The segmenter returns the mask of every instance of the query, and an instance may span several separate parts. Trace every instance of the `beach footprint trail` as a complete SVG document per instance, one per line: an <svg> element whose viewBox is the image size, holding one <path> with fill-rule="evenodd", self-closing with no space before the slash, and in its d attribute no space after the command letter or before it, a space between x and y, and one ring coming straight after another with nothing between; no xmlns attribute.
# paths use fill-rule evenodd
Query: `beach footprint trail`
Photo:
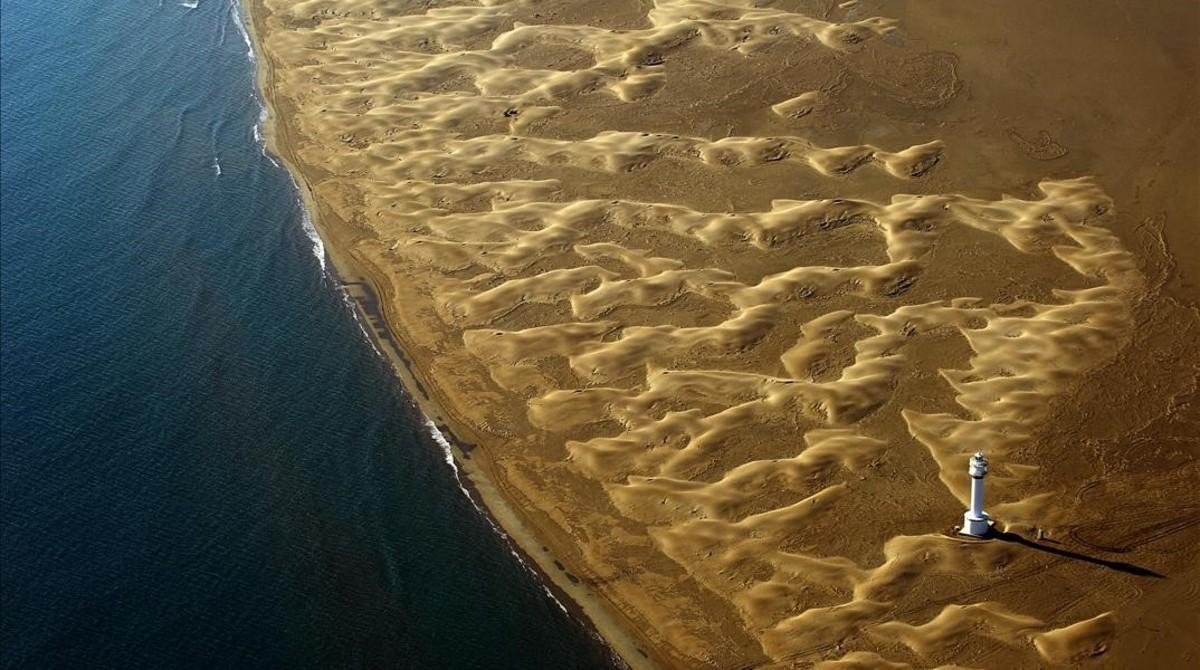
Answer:
<svg viewBox="0 0 1200 670"><path fill-rule="evenodd" d="M969 496L966 458L982 448L997 465L988 481L992 515L1014 532L1055 526L1069 501L1043 478L1025 446L1053 400L1121 349L1145 281L1109 224L1119 215L1101 185L1086 175L1042 179L1022 195L1005 196L985 182L949 192L942 187L973 148L930 133L905 145L829 144L810 139L809 129L830 137L831 111L849 104L845 80L869 45L905 28L893 20L815 3L661 0L651 3L494 2L434 5L343 0L264 1L272 26L264 42L286 101L293 152L333 225L382 289L386 313L422 374L538 525L575 549L568 562L673 662L690 667L799 663L831 668L929 667L953 661L966 650L993 666L1068 662L1105 651L1120 625L1105 611L1024 611L1008 598L1014 585L1035 583L1040 558L1011 543L982 543L945 534ZM953 66L940 54L909 59L912 85L900 91L860 73L855 84L919 110L947 103L959 89Z"/></svg>

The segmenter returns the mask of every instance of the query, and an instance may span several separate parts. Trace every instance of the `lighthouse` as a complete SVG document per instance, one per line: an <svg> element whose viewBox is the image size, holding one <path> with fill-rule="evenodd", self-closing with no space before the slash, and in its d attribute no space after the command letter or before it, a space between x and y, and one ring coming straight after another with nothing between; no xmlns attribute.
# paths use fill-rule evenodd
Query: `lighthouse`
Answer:
<svg viewBox="0 0 1200 670"><path fill-rule="evenodd" d="M969 460L968 472L971 478L971 492L970 507L964 516L961 534L977 537L983 537L989 532L992 523L984 508L984 479L988 471L988 462L982 451L975 453Z"/></svg>

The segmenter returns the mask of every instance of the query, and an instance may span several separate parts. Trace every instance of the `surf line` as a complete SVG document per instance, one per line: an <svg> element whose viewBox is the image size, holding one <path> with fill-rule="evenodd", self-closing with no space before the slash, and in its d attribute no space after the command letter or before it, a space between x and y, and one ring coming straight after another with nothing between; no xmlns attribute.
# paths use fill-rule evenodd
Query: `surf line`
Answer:
<svg viewBox="0 0 1200 670"><path fill-rule="evenodd" d="M312 251L318 262L324 276L330 277L330 269L324 243L312 220L301 193L301 186L292 171L284 169L289 178L298 208L301 212L301 229L310 242ZM259 110L256 121L252 127L252 136L261 153L275 168L279 169L283 167L268 150L262 126L269 119L269 111L266 101L262 99L255 87L251 88L250 96L255 102ZM257 79L257 58L246 21L239 8L240 0L230 0L230 19L234 24L247 47L247 58ZM214 157L214 167L219 177L221 173L221 168Z"/></svg>
<svg viewBox="0 0 1200 670"><path fill-rule="evenodd" d="M332 279L333 288L349 309L360 330L378 356L394 370L393 374L403 375L399 363L408 368L408 361L388 329L374 289L364 277L352 282L339 281L336 264L330 259L319 231L314 223L307 199L303 197L303 186L292 169L281 164L267 146L262 127L270 119L270 108L263 97L266 93L255 86L251 93L260 108L259 118L251 132L263 155L274 167L282 169L287 173L302 213L301 226L305 234L312 242L313 252L320 264L323 278ZM440 451L460 491L504 543L509 552L557 607L570 619L587 621L586 615L573 613L552 589L553 579L533 564L533 557L527 557L513 538L498 523L491 512L479 502L464 479L455 459L451 440L435 421L422 411L419 403L407 387L403 393L409 399L417 415L422 418L427 432ZM254 49L255 45L244 13L239 10L240 2L252 0L230 0L231 18L248 46L247 58L255 68L255 78L261 85L262 68ZM409 368L407 376L412 378L417 391L428 397L413 371ZM362 289L363 296L354 296L348 288L357 283ZM611 648L593 626L588 626L594 636ZM373 323L374 319L380 321L377 328ZM392 356L384 348L391 350Z"/></svg>
<svg viewBox="0 0 1200 670"><path fill-rule="evenodd" d="M268 119L269 113L267 104L260 96L256 87L251 87L250 96L255 102L259 109L257 121L252 127L252 134L254 141L258 146L262 155L276 168L282 167L276 159L267 149L265 137L262 130L262 126ZM258 61L247 23L239 7L241 0L229 0L230 18L247 48L246 55L248 61L254 70L255 78L258 78L257 65ZM222 31L226 24L222 23ZM221 40L224 44L223 32Z"/></svg>
<svg viewBox="0 0 1200 670"><path fill-rule="evenodd" d="M348 307L360 331L380 358L400 380L411 379L411 386L402 382L401 387L412 412L421 419L428 435L438 450L460 492L500 539L508 551L534 580L547 597L570 619L579 620L551 588L553 581L549 574L537 568L512 537L499 523L473 491L474 485L461 471L455 458L452 437L434 419L423 411L415 392L431 400L412 367L409 360L387 326L380 301L373 286L363 277L356 277L356 281L341 281L337 279L337 265L331 262L328 270L334 278L335 289Z"/></svg>
<svg viewBox="0 0 1200 670"><path fill-rule="evenodd" d="M546 584L546 579L527 560L517 548L511 537L505 532L485 509L476 500L464 484L462 475L455 461L451 443L432 419L424 417L427 430L442 451L444 460L451 469L455 480L461 492L488 523L491 528L504 542L509 552L519 563L526 572L533 576L543 591L566 616L571 617L571 613Z"/></svg>

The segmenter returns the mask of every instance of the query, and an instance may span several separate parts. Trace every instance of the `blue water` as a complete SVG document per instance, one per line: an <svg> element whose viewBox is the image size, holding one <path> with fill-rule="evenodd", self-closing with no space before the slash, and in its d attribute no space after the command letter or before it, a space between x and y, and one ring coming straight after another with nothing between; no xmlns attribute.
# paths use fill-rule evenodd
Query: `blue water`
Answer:
<svg viewBox="0 0 1200 670"><path fill-rule="evenodd" d="M0 515L0 659L4 668L317 668L344 667L482 668L593 668L611 662L603 646L554 602L460 491L453 473L314 254L289 177L263 154L252 133L259 114L247 50L227 0L202 0L196 9L154 0L78 1L3 0L0 27L2 102L0 381Z"/></svg>

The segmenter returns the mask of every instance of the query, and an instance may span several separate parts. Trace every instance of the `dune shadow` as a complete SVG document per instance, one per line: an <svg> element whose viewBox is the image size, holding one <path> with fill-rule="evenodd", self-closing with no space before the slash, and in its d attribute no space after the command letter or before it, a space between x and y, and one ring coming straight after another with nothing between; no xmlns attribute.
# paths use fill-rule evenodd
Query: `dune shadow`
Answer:
<svg viewBox="0 0 1200 670"><path fill-rule="evenodd" d="M1151 577L1159 579L1167 578L1165 575L1149 569L1126 562L1106 560L1074 551L1034 541L1015 533L998 531L994 531L987 536L991 539L1017 544L1039 551L1096 565L1128 574L1143 577Z"/></svg>

